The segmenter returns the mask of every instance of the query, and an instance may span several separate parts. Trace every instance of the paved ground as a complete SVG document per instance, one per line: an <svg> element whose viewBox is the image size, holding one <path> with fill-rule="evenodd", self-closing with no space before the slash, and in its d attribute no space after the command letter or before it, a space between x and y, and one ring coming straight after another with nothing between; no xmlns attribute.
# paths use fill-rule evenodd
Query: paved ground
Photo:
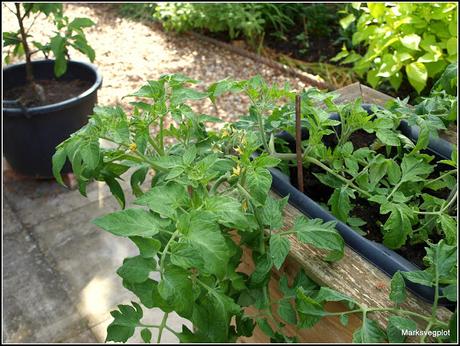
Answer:
<svg viewBox="0 0 460 346"><path fill-rule="evenodd" d="M121 286L121 279L114 273L125 257L137 254L135 247L127 240L113 236L93 226L89 221L96 217L119 209L117 203L103 184L94 183L89 188L88 198L82 197L78 191L70 191L50 181L22 180L7 170L4 174L3 219L3 310L4 342L104 342L106 335L106 328L112 319L109 312L121 303L127 303L136 297ZM147 314L146 321L159 324L163 313L154 310ZM176 315L169 319L172 327L179 331L183 321ZM173 342L177 340L171 333L164 333L163 342ZM132 341L142 341L138 335Z"/></svg>

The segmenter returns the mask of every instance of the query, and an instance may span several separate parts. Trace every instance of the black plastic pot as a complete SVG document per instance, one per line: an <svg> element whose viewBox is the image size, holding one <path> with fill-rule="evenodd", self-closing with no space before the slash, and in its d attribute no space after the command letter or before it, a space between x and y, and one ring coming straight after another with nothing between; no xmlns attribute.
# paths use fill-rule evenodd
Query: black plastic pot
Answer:
<svg viewBox="0 0 460 346"><path fill-rule="evenodd" d="M97 100L97 90L102 86L102 76L93 65L83 62L69 61L67 71L59 80L73 80L77 79L90 82L92 86L83 93L77 96L58 103L38 107L24 108L18 108L14 100L3 100L4 149L3 154L10 165L17 173L38 178L52 178L52 156L55 151L55 147L87 123L89 117ZM24 85L26 81L25 63L8 66L3 69L3 85L5 90ZM36 80L54 79L54 60L33 61L33 69ZM63 173L71 173L71 167L68 161L63 169Z"/></svg>
<svg viewBox="0 0 460 346"><path fill-rule="evenodd" d="M420 270L419 267L405 258L381 244L367 239L356 232L347 225L336 218L327 210L292 185L289 177L276 168L272 168L270 171L272 175L272 189L283 197L289 195L289 202L310 218L319 218L325 221L337 221L336 227L339 232L348 246L379 268L391 277L398 271L409 271ZM444 159L450 159L452 151L452 145L446 141L441 139L430 139L429 146L427 152L435 156L437 160ZM429 287L406 281L406 284L409 289L426 301L433 302L434 296L434 289ZM402 122L400 129L403 134L415 141L418 138L419 130L416 126L411 127L406 122ZM278 135L292 145L295 151L295 139L288 132L284 132ZM446 300L441 300L440 305L450 305L453 304ZM371 105L362 105L371 115ZM303 139L306 139L307 132L305 128L302 132ZM332 113L331 118L338 120L339 116Z"/></svg>

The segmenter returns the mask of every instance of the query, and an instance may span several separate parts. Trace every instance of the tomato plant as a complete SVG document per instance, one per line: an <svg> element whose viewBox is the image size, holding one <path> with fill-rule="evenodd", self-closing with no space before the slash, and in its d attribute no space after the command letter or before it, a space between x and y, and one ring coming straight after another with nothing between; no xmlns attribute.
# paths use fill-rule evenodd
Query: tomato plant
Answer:
<svg viewBox="0 0 460 346"><path fill-rule="evenodd" d="M123 173L131 169L131 189L138 198L133 202L137 207L127 208L94 220L95 224L114 235L128 238L138 246L140 255L125 259L117 273L123 280L124 286L138 296L141 304L147 308L159 307L166 314L160 326L146 326L141 323L142 309L136 302L131 306L119 306L119 311L112 312L114 320L108 328L107 341L125 341L132 336L136 327L144 328L143 337L151 335L149 328L159 328L158 341L167 325L167 316L172 311L191 321L196 329L192 332L184 326L183 332L174 332L181 341L197 341L220 342L231 341L241 335L250 335L256 323L264 327L269 319L273 319L270 298L267 293L271 267L280 268L289 252L290 243L286 235L295 234L300 241L316 246L328 252L324 260L335 261L342 257L344 244L333 223L299 218L292 229L284 230L282 212L288 199L276 200L268 194L271 184L271 176L267 169L278 164L278 159L265 155L252 160L251 155L259 145L257 136L236 130L219 133L206 130L204 122L220 120L211 116L196 113L185 102L209 97L213 100L221 91L213 86L208 92L200 92L187 86L196 81L181 75L165 75L158 80L149 82L133 95L143 100L132 102L135 111L129 118L120 107L97 107L88 124L59 146L53 158L55 178L62 183L59 173L68 157L83 195L89 182L93 180L105 181L123 209L126 197L118 181ZM251 248L256 270L250 276L238 271L244 246ZM245 316L242 307L255 304L262 312L261 317ZM143 191L141 184L153 169L154 175L149 190ZM101 139L112 142L116 146L108 148L99 145ZM156 281L149 278L150 272L160 272L161 280ZM278 332L273 337L277 340L288 340ZM154 135L148 130L157 126L159 130ZM229 323L236 316L236 328ZM166 144L166 138L174 140L173 144Z"/></svg>
<svg viewBox="0 0 460 346"><path fill-rule="evenodd" d="M339 292L317 285L301 271L290 285L285 275L280 280L281 299L274 301L268 287L273 267L278 269L283 265L290 249L289 234L294 234L300 242L309 244L324 250L326 261L339 261L344 253L344 242L334 227L336 223L298 217L291 228L284 227L283 211L288 198L276 199L270 196L271 176L267 168L276 166L286 157L273 151L275 131L292 125L290 103L296 94L288 88L268 87L259 76L243 81L224 80L210 85L204 93L189 86L199 82L179 74L161 76L158 80L152 80L132 95L134 109L130 117L119 107L96 107L87 125L58 146L53 159L53 171L57 180L63 184L60 171L68 158L71 163L81 193L85 195L87 185L94 180L105 181L123 209L98 218L93 223L113 235L127 238L139 248L139 255L125 259L117 271L125 288L133 292L140 300L129 305L119 305L107 330L107 341L126 342L138 328L144 341L151 342L153 328L158 330L157 339L159 343L165 329L177 336L181 342L233 342L240 336L251 336L256 325L275 342L295 342L298 338L284 335L283 328L288 323L301 328L313 327L323 316L338 315L345 325L349 314L362 313L364 325L354 334L354 341L402 341L401 331L428 322L427 330L450 327L436 317L438 299L442 298L457 299L453 288L456 263L456 247L441 242L430 246L426 257L428 268L420 273L399 273L393 278L390 298L398 305L406 298L403 276L410 280L438 288L440 284L450 284L435 300L432 316L424 316L398 307L382 309L363 306ZM205 123L221 121L215 117L194 112L188 101L209 98L212 102L227 92L245 92L252 101L248 119L242 119L242 124L253 121L253 129L242 129L226 123L221 131L210 131ZM193 331L184 326L180 332L168 327L168 316L173 311L193 323ZM143 310L158 307L164 314L161 323L156 325L142 323ZM118 181L129 173L132 191L136 197L133 207L126 208L125 194ZM394 314L385 332L368 316L377 311L387 311ZM245 247L249 249L255 268L251 274L246 274L238 270ZM324 310L326 301L344 301L351 311L332 313ZM335 121L320 116L318 124L317 142ZM348 124L351 132L364 119L360 116ZM254 315L245 313L244 307L254 306L259 312ZM252 154L261 147L268 151L255 158ZM323 99L323 94L314 91L310 96ZM151 279L151 272L159 272L159 279ZM284 322L278 322L274 317L275 310ZM324 150L318 143L311 151ZM277 101L282 101L285 106L277 107ZM414 176L426 173L415 171ZM112 145L102 145L103 140Z"/></svg>
<svg viewBox="0 0 460 346"><path fill-rule="evenodd" d="M381 230L384 244L391 249L397 249L408 243L414 244L427 241L441 235L450 246L457 243L457 221L453 212L457 199L456 185L457 163L457 152L453 150L452 159L433 162L434 157L423 152L428 147L430 135L437 136L437 130L445 129L441 116L436 112L442 112L442 108L433 109L433 102L424 102L414 111L400 101L390 110L374 106L370 114L362 108L360 99L346 104L335 104L334 100L337 95L333 93L323 93L316 89L309 88L302 93L302 111L303 123L308 132L308 138L302 142L303 164L310 170L317 168L313 175L322 184L333 189L326 203L338 219L351 225L358 232L369 223L355 215L356 205L363 202L378 206L381 215L388 215L380 226L378 222L371 227ZM295 161L296 155L284 147L284 152L276 152L275 147L278 140L275 135L283 129L294 134L293 102L281 102L287 90L266 85L261 79L245 90L252 100L252 111L249 116L242 118L238 126L258 133L264 150L276 158ZM398 129L402 120L420 127L419 139L414 143ZM368 146L355 146L350 137L359 131L373 136ZM338 114L338 121L329 117L332 111Z"/></svg>

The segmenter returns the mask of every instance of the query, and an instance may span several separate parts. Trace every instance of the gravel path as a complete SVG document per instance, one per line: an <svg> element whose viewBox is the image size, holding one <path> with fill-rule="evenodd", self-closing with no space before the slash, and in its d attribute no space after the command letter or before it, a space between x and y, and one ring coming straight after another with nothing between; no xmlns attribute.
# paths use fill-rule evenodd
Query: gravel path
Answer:
<svg viewBox="0 0 460 346"><path fill-rule="evenodd" d="M65 4L65 15L70 18L79 17L87 17L92 19L97 25L87 30L87 39L96 52L95 64L103 74L103 85L99 93L99 103L105 105L122 104L126 108L127 100L122 100L122 97L138 89L149 79L155 79L165 73L181 73L202 81L204 85L228 77L239 79L249 78L257 74L262 75L269 83L282 83L289 82L293 88L298 89L305 87L305 83L296 78L281 75L279 71L262 64L186 35L164 32L158 25L151 23L143 23L117 16L117 4ZM218 115L225 120L234 119L236 114L246 113L248 101L240 96L230 95L218 101ZM35 37L40 38L53 30L53 25L45 18L39 17L31 33ZM2 13L3 31L18 30L13 14L4 9ZM210 114L216 114L211 102L201 101L194 106L198 111ZM88 60L78 52L71 51L71 58ZM12 3L6 5L11 7Z"/></svg>

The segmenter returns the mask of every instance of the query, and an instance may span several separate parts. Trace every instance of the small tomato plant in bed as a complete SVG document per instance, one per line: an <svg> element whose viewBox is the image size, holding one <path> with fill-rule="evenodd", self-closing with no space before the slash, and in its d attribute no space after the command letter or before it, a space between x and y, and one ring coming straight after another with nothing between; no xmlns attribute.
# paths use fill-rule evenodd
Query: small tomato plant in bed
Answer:
<svg viewBox="0 0 460 346"><path fill-rule="evenodd" d="M187 102L208 97L214 100L222 92L219 84L215 84L206 92L200 92L188 86L196 81L181 75L165 75L158 80L150 81L132 96L139 98L132 103L134 110L129 118L120 107L97 107L87 125L57 147L53 160L55 178L62 183L59 172L69 158L81 192L85 196L87 184L94 180L105 181L123 209L96 219L93 223L114 235L129 238L139 249L139 255L125 259L116 273L122 278L124 286L139 298L139 303L120 305L118 310L111 312L114 319L108 328L107 341L127 341L139 327L142 338L148 342L152 336L151 329L158 329L157 340L161 341L162 332L166 329L172 332L183 342L221 342L234 341L239 336L250 336L256 323L275 341L290 341L294 339L282 335L280 323L273 331L268 323L273 321L273 304L287 321L295 323L294 297L290 293L280 302L272 302L267 290L272 266L280 269L289 251L290 243L286 235L295 234L299 240L325 250L326 260L332 261L339 260L343 255L344 242L335 229L333 222L324 223L319 220L297 219L292 229L283 229L282 211L288 199L275 199L270 196L271 176L267 168L278 164L278 159L265 154L253 160L249 157L260 145L257 135L227 128L220 133L208 131L203 123L219 119L194 112ZM135 195L134 207L125 209L125 196L119 181L124 173L131 172L130 184ZM165 314L159 326L142 324L143 309L160 308ZM168 315L173 311L193 324L193 332L183 326L182 331L174 331L168 325ZM254 272L249 275L238 271L244 247L250 249L255 266ZM246 315L243 308L247 306L254 306L260 311L259 315ZM304 277L300 274L292 289L304 285ZM147 189L144 182L151 172L155 173ZM234 90L243 89L245 82L234 85ZM101 140L111 142L111 146L101 146ZM152 279L152 272L159 273L159 279ZM230 324L234 317L237 324Z"/></svg>
<svg viewBox="0 0 460 346"><path fill-rule="evenodd" d="M307 89L302 94L302 107L303 125L308 129L308 138L302 143L303 163L310 169L318 168L314 175L322 185L320 193L325 193L325 187L331 187L331 194L327 203L337 218L350 224L358 231L366 222L352 215L357 202L375 204L386 220L380 225L384 243L391 248L401 248L406 242L428 244L423 262L425 269L411 272L398 272L392 277L389 299L395 303L395 308L385 308L364 306L340 293L311 283L296 290L296 307L300 326L311 327L324 316L339 316L342 323L347 326L348 314L361 313L363 324L353 335L353 342L401 342L405 340L402 330L415 331L418 322L426 331L443 329L450 330L449 341L456 341L456 311L448 323L437 319L439 299L444 298L456 303L457 271L457 222L454 211L457 199L457 158L455 147L451 159L434 162L434 157L424 152L428 145L429 135L437 135L436 129L444 129L442 118L435 112L399 111L393 113L385 109L374 107L371 115L361 107L360 101L337 106L333 101L336 95L322 93L315 89ZM295 126L294 94L286 87L280 88L269 86L261 79L256 77L246 83L244 90L252 102L249 115L241 118L237 126L255 132L259 137L261 148L275 157L287 161L296 159L296 155L288 152L290 146L276 140L275 134L283 130L293 133ZM435 293L431 316L423 316L400 307L406 298L404 278L418 284L434 287ZM415 144L397 129L402 119L421 127L419 139ZM330 313L324 310L325 301L341 301L347 303L351 311ZM368 316L374 312L390 312L390 317L385 331ZM352 142L353 135L358 131L373 135L368 144L355 148ZM232 90L234 82L226 81L222 89ZM340 121L330 118L330 112L338 112ZM446 341L445 336L438 334L436 341ZM421 343L426 340L427 334L420 336ZM437 245L430 238L437 239Z"/></svg>
<svg viewBox="0 0 460 346"><path fill-rule="evenodd" d="M456 150L452 150L452 159L435 161L434 156L425 153L430 135L436 135L438 129L445 129L443 122L437 112L415 112L400 108L395 112L373 106L371 114L361 107L361 100L342 105L334 104L335 95L331 93L322 93L315 89L307 89L302 94L302 108L303 126L308 130L308 138L302 142L303 161L310 179L305 181L306 191L312 193L309 188L319 186L318 199L328 194L324 201L338 219L351 225L358 232L364 233L362 228L380 231L383 243L391 249L398 249L407 244L423 243L429 240L437 242L441 237L450 245L455 245L457 240L457 221L455 215L457 196L456 180L457 166ZM296 155L289 152L289 148L274 136L281 130L294 132L294 103L279 102L285 96L286 90L267 86L261 79L248 85L246 92L253 101L250 115L241 119L238 127L257 130L264 150L277 158L295 161ZM416 144L397 129L403 119L411 125L419 125L422 130ZM378 220L363 219L373 207ZM330 119L330 112L338 112L339 120ZM430 103L426 102L421 107L431 107ZM367 212L362 212L363 206Z"/></svg>

